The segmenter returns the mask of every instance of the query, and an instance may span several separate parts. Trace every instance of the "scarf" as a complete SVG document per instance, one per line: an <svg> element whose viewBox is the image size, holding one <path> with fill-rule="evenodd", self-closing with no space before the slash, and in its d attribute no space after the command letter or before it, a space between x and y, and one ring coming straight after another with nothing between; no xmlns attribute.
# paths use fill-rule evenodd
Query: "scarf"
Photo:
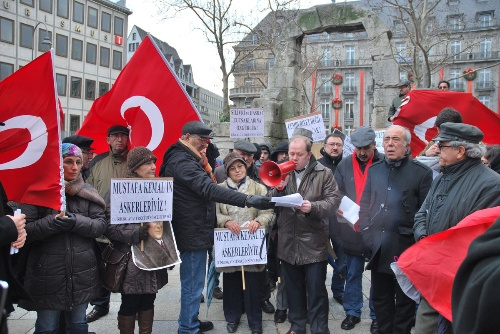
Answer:
<svg viewBox="0 0 500 334"><path fill-rule="evenodd" d="M65 190L66 194L73 196L77 196L89 201L96 203L104 209L106 208L106 204L95 188L91 187L84 187L85 183L84 182L81 173L75 180L69 181L65 181Z"/></svg>
<svg viewBox="0 0 500 334"><path fill-rule="evenodd" d="M217 184L217 181L215 177L212 172L212 168L210 165L206 156L202 156L194 147L187 142L181 139L178 142L190 151L190 153L194 155L194 157L198 159L199 162L202 166L204 170L207 174L213 181L213 182Z"/></svg>
<svg viewBox="0 0 500 334"><path fill-rule="evenodd" d="M356 204L360 205L360 202L366 182L368 175L368 169L372 163L373 159L375 153L372 154L365 167L365 172L363 173L360 167L360 164L357 158L355 153L353 153L352 156L353 171L354 177L354 181L356 193Z"/></svg>

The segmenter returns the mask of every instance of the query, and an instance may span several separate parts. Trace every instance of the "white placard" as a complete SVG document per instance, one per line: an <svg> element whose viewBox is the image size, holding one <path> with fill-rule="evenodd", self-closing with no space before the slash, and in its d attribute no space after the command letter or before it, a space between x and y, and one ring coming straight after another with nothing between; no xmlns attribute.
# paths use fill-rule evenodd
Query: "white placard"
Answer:
<svg viewBox="0 0 500 334"><path fill-rule="evenodd" d="M264 138L264 113L263 109L244 108L246 109L230 109L230 138Z"/></svg>
<svg viewBox="0 0 500 334"><path fill-rule="evenodd" d="M313 138L313 142L323 141L326 137L325 128L321 112L317 112L304 115L293 118L287 119L286 118L285 123L289 140L292 137L293 133L296 128L304 128L310 130L312 133Z"/></svg>
<svg viewBox="0 0 500 334"><path fill-rule="evenodd" d="M241 232L237 235L232 233L229 229L223 228L218 228L214 230L214 245L215 267L242 266L248 265L263 264L267 264L267 250L265 236L266 233L265 228L258 228L255 233L251 234L247 228L241 228Z"/></svg>
<svg viewBox="0 0 500 334"><path fill-rule="evenodd" d="M126 179L111 179L111 186L110 190L111 202L110 211L111 209L111 224L136 223L158 221L171 221L172 213L173 178L128 178Z"/></svg>
<svg viewBox="0 0 500 334"><path fill-rule="evenodd" d="M381 153L384 153L384 149L383 140L386 129L381 129L377 130L373 130L375 131L376 138L375 136L376 146L377 150Z"/></svg>

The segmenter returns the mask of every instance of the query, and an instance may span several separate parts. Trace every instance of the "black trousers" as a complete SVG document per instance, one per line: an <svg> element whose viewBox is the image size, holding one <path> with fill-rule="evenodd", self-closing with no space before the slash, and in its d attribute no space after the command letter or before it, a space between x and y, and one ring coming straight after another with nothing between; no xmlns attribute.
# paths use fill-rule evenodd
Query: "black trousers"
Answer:
<svg viewBox="0 0 500 334"><path fill-rule="evenodd" d="M248 324L251 329L256 329L262 327L262 316L260 290L261 292L262 281L266 280L266 270L259 272L244 272L246 289L243 291L242 280L242 276L241 271L230 273L224 273L223 280L223 309L225 318L227 322L232 322L239 321L241 317L243 303L244 303L246 314L247 314Z"/></svg>
<svg viewBox="0 0 500 334"><path fill-rule="evenodd" d="M122 294L121 296L122 302L118 314L124 316L135 316L138 312L142 311L146 311L154 308L154 302L156 298L156 294Z"/></svg>
<svg viewBox="0 0 500 334"><path fill-rule="evenodd" d="M415 313L415 302L407 296L401 289L394 275L379 272L374 268L371 273L373 291L372 298L378 326L378 330L380 334L389 334L393 333L400 334L410 334L412 321Z"/></svg>
<svg viewBox="0 0 500 334"><path fill-rule="evenodd" d="M289 314L288 318L291 324L291 330L299 334L306 334L306 321L309 319L311 332L313 334L326 334L330 333L328 326L328 316L329 308L328 295L325 283L327 267L327 261L320 262L302 265L295 265L282 261L282 271L286 284L286 291L288 299L289 310Z"/></svg>

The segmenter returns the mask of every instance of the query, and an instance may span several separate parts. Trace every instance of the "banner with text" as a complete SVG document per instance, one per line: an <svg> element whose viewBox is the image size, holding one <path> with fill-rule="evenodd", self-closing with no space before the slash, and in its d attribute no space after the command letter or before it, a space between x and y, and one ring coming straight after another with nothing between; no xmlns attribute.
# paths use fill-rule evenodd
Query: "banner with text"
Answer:
<svg viewBox="0 0 500 334"><path fill-rule="evenodd" d="M233 234L229 229L223 228L218 228L214 230L214 243L215 265L217 267L242 266L246 265L265 264L267 263L267 250L265 236L265 228L258 228L255 233L251 234L247 228L242 228L240 234Z"/></svg>
<svg viewBox="0 0 500 334"><path fill-rule="evenodd" d="M243 109L230 109L230 138L264 138L264 113L263 109L258 109L247 108Z"/></svg>
<svg viewBox="0 0 500 334"><path fill-rule="evenodd" d="M379 152L380 153L384 153L384 149L383 140L386 129L374 129L376 137L375 139L376 143L376 147Z"/></svg>
<svg viewBox="0 0 500 334"><path fill-rule="evenodd" d="M310 130L312 133L313 138L313 142L316 142L324 140L326 136L325 130L325 126L323 122L322 113L320 112L316 112L284 120L287 130L287 134L289 139L292 137L293 133L296 128L304 128Z"/></svg>
<svg viewBox="0 0 500 334"><path fill-rule="evenodd" d="M134 223L161 221L170 221L172 217L173 178L129 178L125 179L112 179L110 191L111 203L110 207L111 215L111 224Z"/></svg>

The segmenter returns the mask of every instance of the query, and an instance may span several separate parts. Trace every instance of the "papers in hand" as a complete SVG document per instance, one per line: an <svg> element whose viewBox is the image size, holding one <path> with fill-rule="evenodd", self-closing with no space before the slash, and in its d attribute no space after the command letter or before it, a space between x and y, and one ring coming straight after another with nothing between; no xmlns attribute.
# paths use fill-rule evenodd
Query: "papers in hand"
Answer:
<svg viewBox="0 0 500 334"><path fill-rule="evenodd" d="M297 207L301 206L303 202L303 198L299 193L295 193L295 194L288 195L280 197L273 197L271 198L271 202L275 202L276 206L289 207Z"/></svg>
<svg viewBox="0 0 500 334"><path fill-rule="evenodd" d="M346 196L344 196L341 201L341 203L339 209L343 211L343 218L339 217L338 221L344 223L348 223L354 230L356 222L359 220L359 213L360 207L354 202L349 198Z"/></svg>

